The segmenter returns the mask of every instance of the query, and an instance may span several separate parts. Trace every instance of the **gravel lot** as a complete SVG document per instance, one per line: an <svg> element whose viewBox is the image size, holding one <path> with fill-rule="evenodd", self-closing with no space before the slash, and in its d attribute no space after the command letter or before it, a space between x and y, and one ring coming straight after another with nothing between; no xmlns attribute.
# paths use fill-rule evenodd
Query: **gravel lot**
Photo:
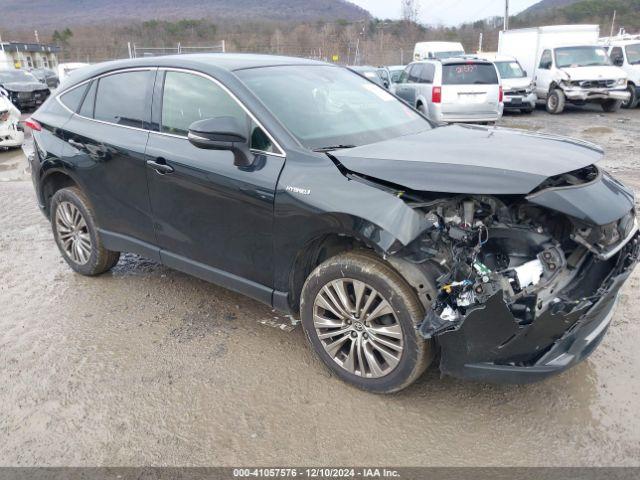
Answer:
<svg viewBox="0 0 640 480"><path fill-rule="evenodd" d="M91 279L74 274L60 258L46 220L38 211L22 153L0 153L0 430L0 465L92 466L97 465L387 465L406 466L441 465L488 465L541 466L640 465L640 325L639 270L626 285L613 324L602 345L587 361L558 377L529 386L497 386L440 378L436 368L431 368L417 384L398 394L386 397L363 393L337 380L314 358L299 327L290 332L277 327L287 322L261 304L133 255L125 255L113 272ZM608 154L602 165L640 192L640 109L605 115L597 110L570 109L565 115L551 116L540 109L531 116L506 115L503 125L588 139L604 146Z"/></svg>

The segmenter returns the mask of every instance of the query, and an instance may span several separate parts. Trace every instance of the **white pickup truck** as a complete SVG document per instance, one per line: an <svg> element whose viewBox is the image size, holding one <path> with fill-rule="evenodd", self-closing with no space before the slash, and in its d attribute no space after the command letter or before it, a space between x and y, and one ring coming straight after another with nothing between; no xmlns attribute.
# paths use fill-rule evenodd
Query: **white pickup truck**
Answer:
<svg viewBox="0 0 640 480"><path fill-rule="evenodd" d="M638 105L640 98L640 35L621 35L617 37L605 38L601 39L601 44L608 50L609 56L613 64L623 69L626 73L628 77L628 82L627 87L630 96L628 100L623 103L623 108L633 108Z"/></svg>
<svg viewBox="0 0 640 480"><path fill-rule="evenodd" d="M515 57L526 71L533 73L535 88L538 99L545 100L547 111L553 114L562 113L566 103L581 105L588 103L599 103L605 112L617 111L624 102L629 100L630 95L627 89L627 75L623 69L613 65L606 50L602 45L598 45L599 29L598 25L559 25L504 31L500 32L498 53Z"/></svg>

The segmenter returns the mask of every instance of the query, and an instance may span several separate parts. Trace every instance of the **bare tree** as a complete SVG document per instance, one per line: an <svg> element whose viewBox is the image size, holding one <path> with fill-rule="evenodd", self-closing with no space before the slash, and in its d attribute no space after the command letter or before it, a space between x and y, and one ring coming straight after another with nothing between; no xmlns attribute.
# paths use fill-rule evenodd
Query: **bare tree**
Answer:
<svg viewBox="0 0 640 480"><path fill-rule="evenodd" d="M414 23L418 23L419 9L419 0L401 0L401 15L403 20Z"/></svg>

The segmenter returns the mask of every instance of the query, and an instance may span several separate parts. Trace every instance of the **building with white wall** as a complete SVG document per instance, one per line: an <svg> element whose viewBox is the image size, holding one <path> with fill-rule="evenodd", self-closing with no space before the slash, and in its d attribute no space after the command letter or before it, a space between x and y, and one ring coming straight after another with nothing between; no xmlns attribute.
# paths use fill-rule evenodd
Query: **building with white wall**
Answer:
<svg viewBox="0 0 640 480"><path fill-rule="evenodd" d="M62 50L59 46L35 43L9 42L0 42L0 69L15 69L46 68L55 69L58 64L57 54Z"/></svg>

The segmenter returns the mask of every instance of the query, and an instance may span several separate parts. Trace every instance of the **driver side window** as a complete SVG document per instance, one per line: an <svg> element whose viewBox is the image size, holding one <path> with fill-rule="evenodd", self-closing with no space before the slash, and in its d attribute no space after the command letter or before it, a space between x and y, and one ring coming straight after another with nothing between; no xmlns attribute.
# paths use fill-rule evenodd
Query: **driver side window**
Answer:
<svg viewBox="0 0 640 480"><path fill-rule="evenodd" d="M552 55L550 50L545 50L542 54L539 66L539 68L548 70L551 69L552 65Z"/></svg>
<svg viewBox="0 0 640 480"><path fill-rule="evenodd" d="M274 148L269 138L261 128L255 124L242 108L226 91L209 79L198 75L188 73L168 71L165 75L162 103L161 126L161 132L186 137L190 126L193 122L209 118L228 116L236 118L240 124L245 126L251 149L267 152L273 152Z"/></svg>

